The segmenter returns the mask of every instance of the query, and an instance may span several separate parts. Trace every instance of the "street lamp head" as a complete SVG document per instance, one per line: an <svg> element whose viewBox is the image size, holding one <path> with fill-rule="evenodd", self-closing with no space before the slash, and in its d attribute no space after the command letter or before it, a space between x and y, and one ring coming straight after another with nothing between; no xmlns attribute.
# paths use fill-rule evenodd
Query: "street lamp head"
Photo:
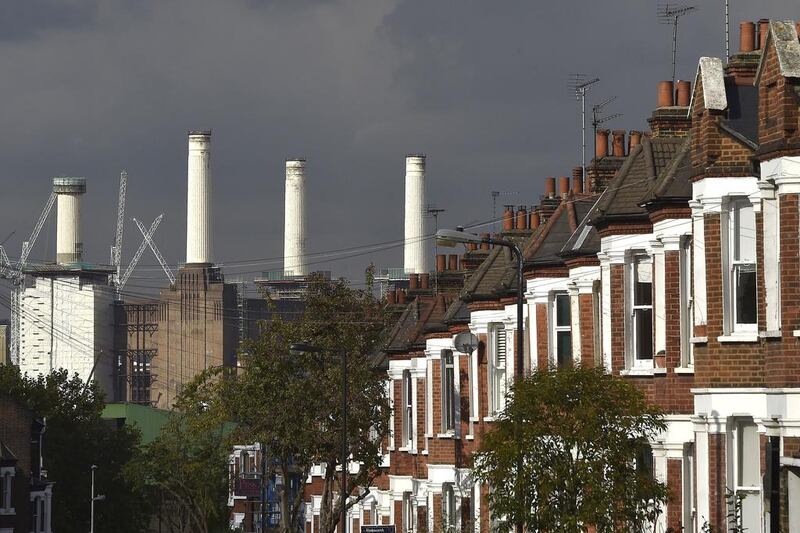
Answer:
<svg viewBox="0 0 800 533"><path fill-rule="evenodd" d="M439 246L452 247L459 243L466 244L472 243L479 244L485 241L481 236L471 233L464 232L462 227L455 230L443 229L438 230L436 234L436 241Z"/></svg>
<svg viewBox="0 0 800 533"><path fill-rule="evenodd" d="M289 348L290 354L295 355L301 355L311 353L319 353L323 352L323 349L313 345L306 343L292 343Z"/></svg>

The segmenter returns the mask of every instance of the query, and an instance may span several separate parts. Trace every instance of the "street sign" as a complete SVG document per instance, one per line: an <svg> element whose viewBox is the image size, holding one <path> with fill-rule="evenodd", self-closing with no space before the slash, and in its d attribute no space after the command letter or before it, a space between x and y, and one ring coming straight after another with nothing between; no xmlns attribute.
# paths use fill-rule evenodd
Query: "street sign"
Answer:
<svg viewBox="0 0 800 533"><path fill-rule="evenodd" d="M362 525L360 529L361 529L361 533L395 533L395 525Z"/></svg>

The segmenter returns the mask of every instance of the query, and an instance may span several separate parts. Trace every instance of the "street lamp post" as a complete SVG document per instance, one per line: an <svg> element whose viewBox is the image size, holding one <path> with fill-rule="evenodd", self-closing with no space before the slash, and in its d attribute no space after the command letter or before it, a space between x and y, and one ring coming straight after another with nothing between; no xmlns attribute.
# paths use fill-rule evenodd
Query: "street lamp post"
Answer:
<svg viewBox="0 0 800 533"><path fill-rule="evenodd" d="M524 265L522 252L518 245L510 240L491 238L486 238L470 233L464 232L460 226L457 230L440 229L436 233L436 240L439 245L452 247L458 243L471 244L479 244L484 243L509 248L516 260L517 280L516 308L517 320L517 330L515 340L515 378L520 381L524 376L524 329L523 325L524 317L524 282L523 269ZM516 525L516 533L523 533L523 521L518 521ZM518 470L517 475L518 480L521 475L522 465L521 455L517 465ZM524 504L524 497L518 489L516 497Z"/></svg>
<svg viewBox="0 0 800 533"><path fill-rule="evenodd" d="M105 500L105 495L95 495L95 472L97 468L97 465L91 465L91 503L90 526L90 533L94 533L94 509L96 501L101 501Z"/></svg>
<svg viewBox="0 0 800 533"><path fill-rule="evenodd" d="M342 367L342 430L341 461L342 475L340 501L341 510L340 511L342 527L342 533L347 533L346 510L346 490L348 474L348 455L347 423L348 405L347 401L348 395L348 374L347 353L345 349L336 353L341 357ZM295 343L290 346L290 353L322 353L327 350L308 344L300 343Z"/></svg>

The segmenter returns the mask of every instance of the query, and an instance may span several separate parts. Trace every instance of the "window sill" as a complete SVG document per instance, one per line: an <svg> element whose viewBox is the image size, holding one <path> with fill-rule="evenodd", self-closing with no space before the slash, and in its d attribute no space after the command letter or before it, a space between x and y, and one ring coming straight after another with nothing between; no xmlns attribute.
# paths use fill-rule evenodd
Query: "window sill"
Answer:
<svg viewBox="0 0 800 533"><path fill-rule="evenodd" d="M733 333L733 334L718 336L717 338L717 342L722 343L755 343L759 342L759 337L757 333Z"/></svg>
<svg viewBox="0 0 800 533"><path fill-rule="evenodd" d="M624 377L648 377L664 375L666 374L666 368L628 368L620 371L620 375Z"/></svg>
<svg viewBox="0 0 800 533"><path fill-rule="evenodd" d="M484 423L485 422L493 422L496 420L494 416L487 416L483 418Z"/></svg>
<svg viewBox="0 0 800 533"><path fill-rule="evenodd" d="M779 330L768 330L766 331L760 331L758 334L760 338L770 339L781 338L783 333Z"/></svg>
<svg viewBox="0 0 800 533"><path fill-rule="evenodd" d="M698 336L696 337L692 337L689 341L693 344L704 344L708 342L708 337L706 336Z"/></svg>
<svg viewBox="0 0 800 533"><path fill-rule="evenodd" d="M5 516L11 516L16 514L15 509L16 508L11 508L7 509L0 509L0 515Z"/></svg>
<svg viewBox="0 0 800 533"><path fill-rule="evenodd" d="M471 434L469 434L465 436L465 439L470 441L474 440L475 436Z"/></svg>
<svg viewBox="0 0 800 533"><path fill-rule="evenodd" d="M676 367L673 371L677 374L690 375L694 375L694 370L693 366L689 366L685 367Z"/></svg>
<svg viewBox="0 0 800 533"><path fill-rule="evenodd" d="M793 330L793 336L798 337L800 337L800 330Z"/></svg>
<svg viewBox="0 0 800 533"><path fill-rule="evenodd" d="M447 433L441 433L436 435L436 438L445 439L450 439L455 438L455 434L453 432L449 432Z"/></svg>

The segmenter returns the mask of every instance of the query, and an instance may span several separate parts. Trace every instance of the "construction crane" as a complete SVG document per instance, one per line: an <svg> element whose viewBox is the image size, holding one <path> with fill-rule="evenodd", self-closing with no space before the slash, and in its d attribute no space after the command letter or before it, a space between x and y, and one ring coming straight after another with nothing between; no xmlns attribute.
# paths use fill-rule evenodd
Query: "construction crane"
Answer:
<svg viewBox="0 0 800 533"><path fill-rule="evenodd" d="M152 234L149 234L138 220L134 218L133 220L139 229L148 245L160 264L165 274L169 280L170 284L174 284L176 279L163 256L152 238Z"/></svg>
<svg viewBox="0 0 800 533"><path fill-rule="evenodd" d="M20 308L21 294L24 284L24 270L30 253L51 211L57 197L56 193L51 193L39 218L29 238L23 242L21 255L16 265L12 265L4 249L0 255L1 269L4 278L11 280L13 285L11 295L11 325L10 356L12 364L18 364L20 355L20 341L21 325Z"/></svg>
<svg viewBox="0 0 800 533"><path fill-rule="evenodd" d="M161 222L163 218L164 214L162 213L153 221L149 229L144 234L145 237L138 248L126 270L122 275L117 286L117 297L119 300L119 295L122 288L126 283L140 259L148 243L148 236L152 237Z"/></svg>
<svg viewBox="0 0 800 533"><path fill-rule="evenodd" d="M120 175L120 179L118 203L118 212L115 239L112 249L112 264L115 268L114 284L118 285L120 280L121 272L121 254L123 235L125 206L126 202L127 173L124 169Z"/></svg>

